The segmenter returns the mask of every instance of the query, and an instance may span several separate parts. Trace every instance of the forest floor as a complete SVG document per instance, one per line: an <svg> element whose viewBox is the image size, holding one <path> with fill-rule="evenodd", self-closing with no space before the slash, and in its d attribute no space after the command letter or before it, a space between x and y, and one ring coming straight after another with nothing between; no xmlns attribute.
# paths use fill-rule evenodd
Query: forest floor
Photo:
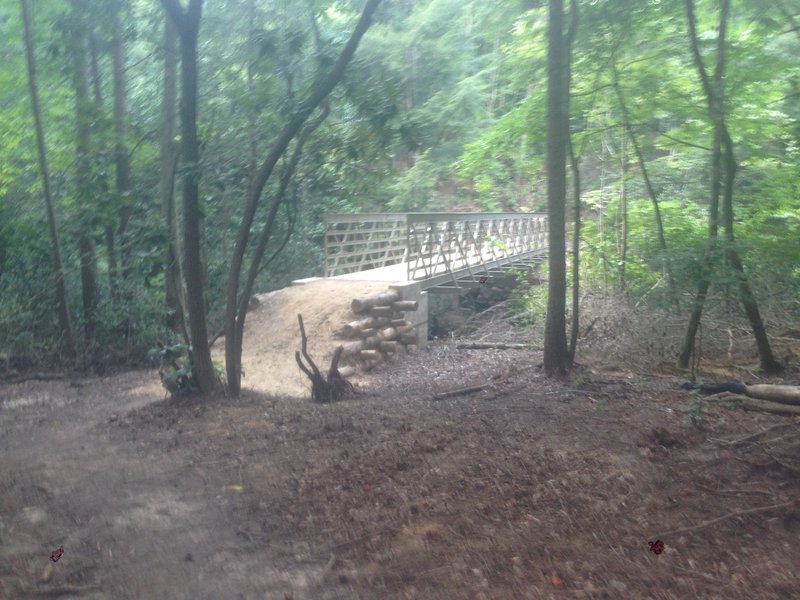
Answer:
<svg viewBox="0 0 800 600"><path fill-rule="evenodd" d="M781 450L797 452L800 422L784 417L707 406L701 428L686 422L693 395L680 389L678 374L641 375L605 366L590 358L565 381L548 380L541 374L539 352L457 350L452 340L394 360L360 379L358 396L331 406L249 390L241 398L165 399L155 371L139 371L98 378L0 385L0 598L333 600L568 598L601 599L800 599L800 511L787 503L800 496L800 476ZM433 393L486 384L479 392L438 399ZM730 443L778 424L785 425L738 444ZM65 553L56 563L48 558L61 545ZM736 516L731 513L772 506L776 508ZM652 552L656 539L664 543L663 553ZM798 384L796 370L786 381Z"/></svg>

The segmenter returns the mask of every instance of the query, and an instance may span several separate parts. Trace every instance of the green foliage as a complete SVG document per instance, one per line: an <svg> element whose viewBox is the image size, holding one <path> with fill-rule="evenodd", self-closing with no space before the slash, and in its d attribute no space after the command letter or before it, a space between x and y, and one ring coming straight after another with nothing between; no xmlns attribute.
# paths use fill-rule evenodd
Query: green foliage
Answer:
<svg viewBox="0 0 800 600"><path fill-rule="evenodd" d="M542 3L463 0L418 0L383 4L340 84L329 98L330 116L308 141L267 249L267 258L279 249L287 231L294 230L282 253L258 275L258 291L280 288L295 278L322 274L322 215L331 212L545 209L546 6ZM669 258L680 293L694 291L707 243L711 130L702 89L689 49L684 2L579 2L581 20L573 46L571 116L574 151L580 156L584 223L581 270L583 288L624 289L630 301L668 304L664 267ZM111 41L114 3L84 0L97 41L98 89L79 111L91 124L90 180L82 188L76 178L76 113L66 41L78 21L67 1L32 2L40 96L70 304L76 331L82 331L78 238L87 232L95 247L100 285L95 349L98 361L139 363L153 345L173 335L165 329L164 260L167 236L158 196L163 67L162 42L163 12L158 2L129 2L123 14L128 98L127 146L131 149L133 191L124 199L114 193L116 132L114 128ZM350 32L363 2L205 2L200 44L201 187L210 330L220 329L230 258L252 172L313 82L328 71ZM725 84L727 118L739 164L735 190L736 246L762 303L790 303L800 313L800 40L773 5L744 0L732 4ZM58 339L51 259L27 86L18 1L0 0L0 345L0 350L41 362L54 361ZM636 138L660 204L668 251L659 250L653 211L611 81L611 62L617 67ZM521 279L511 301L518 323L539 323L545 316L547 290ZM710 66L716 38L717 3L696 0L701 52ZM191 387L191 370L186 355L166 367L171 388ZM627 240L623 263L621 192L627 197ZM731 274L722 269L715 274L714 287L731 287ZM123 207L130 207L126 236L120 236ZM265 206L276 192L275 178L265 191ZM263 207L256 215L256 232L268 217Z"/></svg>
<svg viewBox="0 0 800 600"><path fill-rule="evenodd" d="M528 326L544 322L547 310L547 286L539 284L539 279L546 279L546 269L543 264L538 272L531 269L523 271L515 270L510 273L517 280L509 298L509 309L514 323L520 326Z"/></svg>

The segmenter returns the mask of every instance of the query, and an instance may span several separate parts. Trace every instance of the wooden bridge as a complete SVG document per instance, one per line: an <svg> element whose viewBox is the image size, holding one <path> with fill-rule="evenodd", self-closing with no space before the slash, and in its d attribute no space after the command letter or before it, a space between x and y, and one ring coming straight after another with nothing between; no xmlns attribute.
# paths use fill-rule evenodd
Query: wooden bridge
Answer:
<svg viewBox="0 0 800 600"><path fill-rule="evenodd" d="M519 213L370 213L366 214L337 214L325 216L325 277L394 282L417 282L421 290L437 293L457 293L463 288L474 287L509 269L544 262L547 251L547 216L543 214Z"/></svg>

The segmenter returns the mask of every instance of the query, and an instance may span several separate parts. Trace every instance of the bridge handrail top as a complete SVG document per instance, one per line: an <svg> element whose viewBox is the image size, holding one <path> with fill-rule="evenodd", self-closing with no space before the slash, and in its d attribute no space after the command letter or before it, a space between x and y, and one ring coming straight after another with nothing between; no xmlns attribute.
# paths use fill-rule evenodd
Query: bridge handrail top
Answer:
<svg viewBox="0 0 800 600"><path fill-rule="evenodd" d="M328 214L324 215L325 222L348 222L406 220L410 222L420 222L442 220L472 220L492 218L516 218L525 217L536 218L547 217L547 213L509 212L415 212L411 213L348 213Z"/></svg>

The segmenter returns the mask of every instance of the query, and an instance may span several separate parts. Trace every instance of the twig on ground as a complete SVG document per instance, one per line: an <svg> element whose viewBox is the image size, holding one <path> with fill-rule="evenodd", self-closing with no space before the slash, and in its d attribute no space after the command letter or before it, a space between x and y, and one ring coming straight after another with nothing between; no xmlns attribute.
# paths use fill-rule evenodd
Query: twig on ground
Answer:
<svg viewBox="0 0 800 600"><path fill-rule="evenodd" d="M670 531L659 533L655 538L662 538L679 534L698 531L728 519L742 516L755 514L788 508L799 504L797 499L790 501L772 505L748 509L740 511L736 511L704 522L697 525Z"/></svg>
<svg viewBox="0 0 800 600"><path fill-rule="evenodd" d="M743 494L757 494L767 496L773 498L776 494L759 490L734 489L724 490L717 490L695 482L694 486L713 494L718 495L731 496Z"/></svg>
<svg viewBox="0 0 800 600"><path fill-rule="evenodd" d="M790 423L780 423L772 426L753 434L728 442L727 445L732 446L736 446L744 444L765 434L778 429L788 428L796 426L800 424L797 420Z"/></svg>
<svg viewBox="0 0 800 600"><path fill-rule="evenodd" d="M480 391L489 387L491 384L482 384L484 385L468 387L444 392L435 393L432 399L437 400L446 398L451 397L461 396Z"/></svg>

